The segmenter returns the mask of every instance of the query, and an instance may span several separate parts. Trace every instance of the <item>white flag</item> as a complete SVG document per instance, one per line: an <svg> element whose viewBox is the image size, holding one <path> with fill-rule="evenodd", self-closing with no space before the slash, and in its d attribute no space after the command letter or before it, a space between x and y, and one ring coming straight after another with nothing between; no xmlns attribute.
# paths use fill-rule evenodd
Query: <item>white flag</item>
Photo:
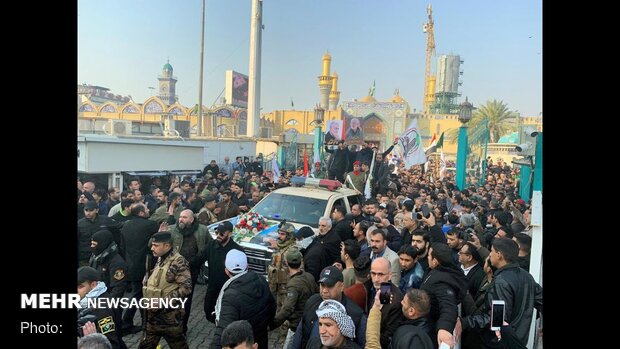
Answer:
<svg viewBox="0 0 620 349"><path fill-rule="evenodd" d="M398 143L402 149L403 159L407 168L417 164L422 164L426 162L426 156L422 147L421 141L421 137L419 132L417 119L413 119L409 126L399 138Z"/></svg>
<svg viewBox="0 0 620 349"><path fill-rule="evenodd" d="M375 161L376 155L376 154L373 150L373 155L371 165L368 173L367 174L367 179L365 185L364 193L367 200L371 198L371 188L372 174L374 170Z"/></svg>
<svg viewBox="0 0 620 349"><path fill-rule="evenodd" d="M274 156L272 160L272 164L273 176L274 183L278 183L280 174L280 172L277 161L277 158Z"/></svg>
<svg viewBox="0 0 620 349"><path fill-rule="evenodd" d="M311 169L312 174L316 175L316 172L314 164L318 162L320 163L321 161L319 151L315 151L313 155L313 164L311 165L312 169L312 171ZM312 177L314 177L313 175Z"/></svg>
<svg viewBox="0 0 620 349"><path fill-rule="evenodd" d="M444 173L446 169L446 164L444 156L443 150L441 150L440 155L440 180L442 180L444 176Z"/></svg>

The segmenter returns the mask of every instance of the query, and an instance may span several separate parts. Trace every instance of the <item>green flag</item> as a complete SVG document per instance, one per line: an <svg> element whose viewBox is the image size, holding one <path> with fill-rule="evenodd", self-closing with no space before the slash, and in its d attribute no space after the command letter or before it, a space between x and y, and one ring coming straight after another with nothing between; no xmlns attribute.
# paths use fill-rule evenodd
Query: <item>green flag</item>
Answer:
<svg viewBox="0 0 620 349"><path fill-rule="evenodd" d="M442 148L443 146L444 134L443 131L439 139L436 144L436 148Z"/></svg>

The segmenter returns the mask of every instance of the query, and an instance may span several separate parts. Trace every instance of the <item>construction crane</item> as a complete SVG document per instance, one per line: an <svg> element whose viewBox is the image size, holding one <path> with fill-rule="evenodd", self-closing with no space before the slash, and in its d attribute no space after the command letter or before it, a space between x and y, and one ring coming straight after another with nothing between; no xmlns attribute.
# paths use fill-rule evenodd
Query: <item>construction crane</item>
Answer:
<svg viewBox="0 0 620 349"><path fill-rule="evenodd" d="M423 32L427 34L426 51L425 80L424 85L423 114L428 115L430 106L434 100L434 84L435 76L431 77L431 68L432 58L435 52L434 27L434 23L432 17L432 8L430 3L427 8L428 22L423 24ZM431 87L431 79L433 83Z"/></svg>

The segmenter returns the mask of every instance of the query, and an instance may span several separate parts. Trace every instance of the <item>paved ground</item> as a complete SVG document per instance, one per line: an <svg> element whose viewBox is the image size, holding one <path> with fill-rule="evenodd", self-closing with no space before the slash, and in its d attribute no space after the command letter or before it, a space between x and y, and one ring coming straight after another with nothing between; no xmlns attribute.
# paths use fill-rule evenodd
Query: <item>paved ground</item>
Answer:
<svg viewBox="0 0 620 349"><path fill-rule="evenodd" d="M206 290L206 285L197 284L195 288L191 314L188 326L187 341L191 349L200 348L208 348L211 342L211 337L215 328L213 324L205 319L203 306ZM137 349L139 345L142 334L142 332L132 335L128 335L123 338L129 349ZM269 348L276 348L275 343L272 341L273 337L270 332L269 341ZM169 347L163 338L160 343L162 349L169 349ZM134 324L140 324L141 320L139 314L134 318Z"/></svg>

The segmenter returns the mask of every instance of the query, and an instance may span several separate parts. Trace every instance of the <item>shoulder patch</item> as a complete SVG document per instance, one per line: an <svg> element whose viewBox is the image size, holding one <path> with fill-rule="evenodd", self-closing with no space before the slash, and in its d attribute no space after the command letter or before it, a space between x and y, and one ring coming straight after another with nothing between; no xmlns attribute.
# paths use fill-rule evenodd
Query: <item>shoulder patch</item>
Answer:
<svg viewBox="0 0 620 349"><path fill-rule="evenodd" d="M114 273L114 279L119 281L125 278L124 270L122 269L117 269Z"/></svg>
<svg viewBox="0 0 620 349"><path fill-rule="evenodd" d="M99 320L98 323L100 329L100 333L104 335L110 332L116 331L115 330L115 324L113 320L112 316L109 316Z"/></svg>

